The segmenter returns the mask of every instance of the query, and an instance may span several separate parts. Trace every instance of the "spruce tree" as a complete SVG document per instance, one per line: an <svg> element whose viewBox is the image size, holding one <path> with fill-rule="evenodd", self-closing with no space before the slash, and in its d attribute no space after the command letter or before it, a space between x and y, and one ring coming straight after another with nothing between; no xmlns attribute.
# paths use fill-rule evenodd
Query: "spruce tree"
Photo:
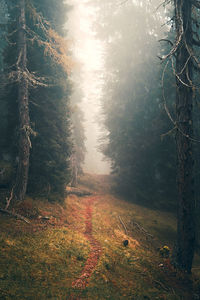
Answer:
<svg viewBox="0 0 200 300"><path fill-rule="evenodd" d="M20 2L24 9L23 20L26 18L26 30L16 30L16 26L18 21L19 7L11 3L9 11L10 16L8 30L8 43L4 53L4 58L5 66L4 71L6 83L6 87L4 90L4 98L8 102L7 127L7 135L5 148L10 154L14 168L19 175L20 165L22 160L19 154L20 147L22 147L22 131L24 134L23 138L26 139L27 145L31 149L29 161L27 155L26 168L30 162L28 185L28 192L48 194L55 192L63 196L66 183L70 181L69 158L71 154L71 138L69 102L69 97L71 88L68 76L71 62L67 55L68 50L64 37L65 32L64 27L65 18L68 7L62 2L52 1L51 6L46 3L38 1L25 1L24 3ZM23 57L23 64L24 71L20 73L22 75L20 79L24 79L22 86L26 90L25 98L30 100L22 107L30 110L30 123L22 125L22 118L16 113L19 102L17 96L19 89L19 79L17 75L22 68L19 64ZM19 200L24 197L26 183L24 185L23 193L19 192L19 186L22 182L23 176L17 176L20 179L13 183L15 194ZM27 60L21 53L20 47L24 46L26 41L26 51L24 50ZM19 39L20 32L24 34L23 39L23 44ZM20 113L23 111L20 106ZM28 154L29 150L28 147L26 153Z"/></svg>
<svg viewBox="0 0 200 300"><path fill-rule="evenodd" d="M50 53L46 52L46 45L40 45L36 39L29 47L30 56L29 63L30 70L51 83L46 86L40 86L31 90L31 121L36 135L33 140L31 155L30 166L29 191L33 192L36 190L44 194L50 194L50 192L55 192L63 195L66 185L70 179L69 160L71 153L71 138L69 102L69 98L71 89L66 68L67 60L64 65L54 57L54 53ZM40 1L34 1L36 12L40 12L46 23L45 25L47 30L51 27L55 32L52 37L52 41L56 43L61 42L59 51L68 51L62 39L58 41L60 35L65 35L64 28L63 30L67 8L62 1L58 4L57 1L51 1L51 5ZM30 22L30 28L34 28L42 41L45 40L46 36L42 29L35 26L33 18Z"/></svg>
<svg viewBox="0 0 200 300"><path fill-rule="evenodd" d="M102 100L105 119L105 124L108 134L102 147L103 152L111 159L113 173L115 177L117 189L136 201L145 202L149 205L161 206L173 210L176 204L175 197L176 190L175 185L175 155L173 139L169 135L165 135L170 129L171 124L164 110L161 82L163 67L159 62L157 56L159 52L168 51L158 44L162 21L160 14L156 15L152 14L153 6L149 6L148 2L144 1L145 10L135 3L128 2L117 9L113 0L106 5L106 16L102 14L100 19L103 26L99 28L99 37L108 42L106 49L106 64L107 72L106 77L105 90ZM167 81L171 88L165 91L169 99L175 96L175 87L173 75L168 69L165 79L165 89ZM172 106L172 100L167 105ZM113 9L117 10L112 14Z"/></svg>

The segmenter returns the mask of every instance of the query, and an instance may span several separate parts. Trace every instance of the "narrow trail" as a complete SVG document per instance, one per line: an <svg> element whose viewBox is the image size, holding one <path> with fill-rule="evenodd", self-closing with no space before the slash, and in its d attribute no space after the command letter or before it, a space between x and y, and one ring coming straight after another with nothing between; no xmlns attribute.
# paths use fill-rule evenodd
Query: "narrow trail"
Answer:
<svg viewBox="0 0 200 300"><path fill-rule="evenodd" d="M100 256L101 256L102 250L100 243L93 237L92 218L93 206L94 202L98 200L99 196L88 197L87 199L84 217L85 217L85 230L84 235L88 240L90 243L91 248L89 256L87 260L80 276L72 283L72 287L75 288L81 289L81 290L85 289L89 282L91 276L96 267L97 264Z"/></svg>

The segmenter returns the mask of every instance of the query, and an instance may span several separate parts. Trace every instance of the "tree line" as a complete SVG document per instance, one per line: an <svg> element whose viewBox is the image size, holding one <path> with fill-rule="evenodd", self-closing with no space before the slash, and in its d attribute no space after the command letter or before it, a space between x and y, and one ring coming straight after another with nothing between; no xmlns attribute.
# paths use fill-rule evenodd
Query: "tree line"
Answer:
<svg viewBox="0 0 200 300"><path fill-rule="evenodd" d="M96 29L99 37L105 44L105 59L106 73L102 103L104 118L104 125L108 133L101 144L101 150L111 160L113 173L118 191L141 203L178 211L177 243L174 249L174 264L184 271L191 272L195 247L199 244L197 227L200 205L200 201L198 197L200 177L198 164L199 148L199 60L199 13L200 5L198 0L177 0L164 2L163 11L159 0L152 3L147 0L127 1L118 4L113 0L97 0L92 3L100 8ZM64 1L48 0L2 0L0 18L0 73L1 77L0 96L0 185L9 188L10 193L7 198L6 209L13 199L23 200L27 192L45 195L50 200L63 200L66 184L75 183L84 158L84 132L81 124L82 114L76 106L81 97L81 91L74 92L69 74L73 64L65 37L67 36L64 26L70 7ZM74 102L70 106L70 97ZM168 9L167 2L172 4Z"/></svg>
<svg viewBox="0 0 200 300"><path fill-rule="evenodd" d="M77 131L77 126L83 126L72 121L72 116L76 119L76 112L72 113L70 98L73 92L73 88L70 77L73 62L71 56L65 26L67 15L71 8L65 1L47 0L41 1L17 0L19 1L6 0L1 2L1 38L0 51L1 73L0 104L1 118L0 155L2 177L0 185L10 188L11 194L8 198L23 200L26 193L45 195L51 200L63 200L66 184L71 183L72 169L72 157L75 153L76 143L76 135L71 133ZM78 160L76 168L80 171L80 160ZM80 147L84 146L82 142Z"/></svg>
<svg viewBox="0 0 200 300"><path fill-rule="evenodd" d="M105 43L106 51L106 76L102 101L104 120L104 124L108 134L102 138L100 147L104 154L110 158L117 191L128 196L131 200L158 208L163 208L178 212L177 242L174 248L174 264L181 269L190 272L191 270L195 247L199 247L198 229L199 203L199 170L198 159L200 147L199 128L199 54L199 2L182 0L168 1L161 3L157 1L125 1L121 3L114 1L97 1L96 5L100 7L97 25L98 36ZM196 228L197 234L195 239Z"/></svg>

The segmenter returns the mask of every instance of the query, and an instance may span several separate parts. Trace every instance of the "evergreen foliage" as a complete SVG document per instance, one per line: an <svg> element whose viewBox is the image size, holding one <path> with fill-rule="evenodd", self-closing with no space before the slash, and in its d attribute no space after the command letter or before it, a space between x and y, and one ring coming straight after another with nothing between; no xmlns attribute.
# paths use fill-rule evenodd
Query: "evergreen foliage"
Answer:
<svg viewBox="0 0 200 300"><path fill-rule="evenodd" d="M69 8L63 1L38 1L26 1L27 39L27 62L29 86L29 104L31 127L31 150L29 176L28 187L28 192L46 195L53 199L51 194L56 193L61 196L63 196L66 184L70 181L70 166L69 161L71 153L71 128L70 119L69 98L71 91L71 84L69 78L70 58L65 54L68 51L64 37L66 33L64 29L65 17ZM17 111L18 111L17 96L17 78L15 77L17 53L16 46L17 37L16 26L17 7L12 3L9 7L9 23L7 27L8 33L7 38L8 42L4 54L4 79L6 83L4 90L1 96L1 101L5 107L7 124L4 136L6 136L5 143L1 145L1 152L8 154L13 166L16 167L18 158L18 129L19 123Z"/></svg>
<svg viewBox="0 0 200 300"><path fill-rule="evenodd" d="M68 183L70 178L69 165L69 160L71 153L69 110L70 83L66 81L66 73L63 67L55 62L53 58L45 54L43 47L39 47L37 40L29 46L30 55L29 64L29 69L33 72L44 78L49 79L51 83L49 87L41 86L32 89L30 95L31 103L30 110L31 119L36 135L33 139L30 166L29 191L37 190L50 193L50 191L63 193L66 183ZM59 34L63 34L64 18L66 12L61 2L58 6L57 1L52 1L51 5L39 1L35 1L35 6L38 10L52 26ZM42 30L39 28L37 33L44 39ZM32 22L30 28L36 26Z"/></svg>
<svg viewBox="0 0 200 300"><path fill-rule="evenodd" d="M172 127L169 119L164 109L161 80L163 68L155 54L166 52L165 44L159 45L158 40L162 35L161 26L164 19L160 14L152 14L156 6L150 6L144 0L144 8L137 4L129 2L117 9L113 1L109 1L106 7L110 14L100 16L103 26L99 28L99 36L104 40L108 41L106 62L107 72L104 96L102 100L105 118L105 126L109 133L101 150L112 160L112 170L116 177L117 187L119 191L126 194L136 201L140 201L172 208L176 205L175 199L176 188L175 155L173 138L168 135L164 136ZM175 91L175 81L171 70L167 69L164 82L168 108L171 108ZM112 9L115 13L111 14ZM107 17L112 15L112 18Z"/></svg>
<svg viewBox="0 0 200 300"><path fill-rule="evenodd" d="M72 127L73 149L73 153L71 157L71 161L72 177L71 185L74 186L77 184L77 177L83 173L82 167L83 161L84 163L85 154L86 150L84 140L85 142L85 137L83 125L84 117L83 112L80 107L80 103L83 96L82 92L80 87L76 87L73 92L71 98L71 109L72 113L71 117L72 123Z"/></svg>

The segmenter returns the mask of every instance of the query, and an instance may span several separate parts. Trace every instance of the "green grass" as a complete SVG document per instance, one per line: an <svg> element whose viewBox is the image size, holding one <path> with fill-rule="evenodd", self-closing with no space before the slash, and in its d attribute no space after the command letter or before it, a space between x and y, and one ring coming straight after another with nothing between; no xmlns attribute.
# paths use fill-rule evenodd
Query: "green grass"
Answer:
<svg viewBox="0 0 200 300"><path fill-rule="evenodd" d="M78 299L98 300L111 299L116 300L120 299L141 300L145 299L156 300L192 300L191 279L194 285L194 293L200 292L200 282L197 276L200 264L197 256L193 277L188 277L169 268L168 259L161 257L157 248L168 244L171 250L176 234L176 221L174 216L168 212L157 211L135 204L124 201L107 193L109 189L104 188L104 180L100 177L94 176L94 190L101 193L99 201L95 202L93 208L93 235L100 243L102 247L102 255L86 289L82 290L72 288L72 282L80 276L90 251L90 245L83 235L85 228L84 219L85 199L74 196L68 197L63 207L55 203L41 202L40 200L27 198L24 204L17 205L18 210L25 215L31 217L31 225L25 224L24 222L0 215L0 299L14 299L18 300L28 299L41 300L50 299L54 300L58 299L65 300L72 296ZM82 186L92 186L92 177L88 175L82 179ZM47 223L37 220L38 215L53 217ZM129 239L129 245L124 248L123 243L125 239ZM127 234L121 222L120 217L126 227Z"/></svg>
<svg viewBox="0 0 200 300"><path fill-rule="evenodd" d="M79 275L87 258L89 250L89 244L81 235L66 228L54 229L45 230L45 231L33 234L22 233L16 236L2 234L0 242L1 252L0 263L1 267L0 284L0 299L65 299L67 293L67 289L70 289L72 281Z"/></svg>

